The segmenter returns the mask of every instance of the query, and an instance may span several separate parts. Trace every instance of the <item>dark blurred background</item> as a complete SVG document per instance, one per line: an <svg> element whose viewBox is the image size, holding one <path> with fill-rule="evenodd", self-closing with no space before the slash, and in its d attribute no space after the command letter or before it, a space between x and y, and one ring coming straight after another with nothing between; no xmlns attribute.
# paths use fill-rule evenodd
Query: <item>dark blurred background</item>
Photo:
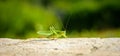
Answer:
<svg viewBox="0 0 120 56"><path fill-rule="evenodd" d="M40 31L49 31L49 27L52 25L54 25L54 27L60 30L65 30L67 31L67 35L71 37L120 37L120 23L119 25L120 19L120 0L0 0L0 37L18 38L23 38L38 37L37 33L35 32Z"/></svg>

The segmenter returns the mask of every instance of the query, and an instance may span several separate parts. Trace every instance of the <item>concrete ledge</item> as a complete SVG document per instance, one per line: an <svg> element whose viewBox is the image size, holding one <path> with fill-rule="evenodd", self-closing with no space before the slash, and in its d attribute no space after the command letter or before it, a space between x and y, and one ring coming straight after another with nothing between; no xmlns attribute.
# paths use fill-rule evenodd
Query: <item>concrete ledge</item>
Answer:
<svg viewBox="0 0 120 56"><path fill-rule="evenodd" d="M40 39L29 39L25 40L13 39L4 38L0 38L0 56L120 56L120 38L101 38L103 39L97 38L70 38L62 39L54 40L44 39L46 38Z"/></svg>

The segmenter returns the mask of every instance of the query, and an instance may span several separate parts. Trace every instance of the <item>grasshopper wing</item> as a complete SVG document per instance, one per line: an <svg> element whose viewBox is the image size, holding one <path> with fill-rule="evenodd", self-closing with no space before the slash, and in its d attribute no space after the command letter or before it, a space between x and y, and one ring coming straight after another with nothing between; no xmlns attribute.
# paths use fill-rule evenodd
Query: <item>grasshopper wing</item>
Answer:
<svg viewBox="0 0 120 56"><path fill-rule="evenodd" d="M49 31L38 31L37 34L44 35L50 35L53 34Z"/></svg>

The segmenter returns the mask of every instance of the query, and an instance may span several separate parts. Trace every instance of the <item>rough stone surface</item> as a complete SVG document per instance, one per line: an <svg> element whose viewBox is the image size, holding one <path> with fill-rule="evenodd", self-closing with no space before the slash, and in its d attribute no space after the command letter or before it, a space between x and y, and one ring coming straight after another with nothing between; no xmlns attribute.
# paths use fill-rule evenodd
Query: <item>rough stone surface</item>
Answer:
<svg viewBox="0 0 120 56"><path fill-rule="evenodd" d="M101 38L103 39L99 38L69 38L63 39L51 40L43 38L44 39L29 39L25 40L13 39L4 38L0 38L0 56L120 56L120 38Z"/></svg>

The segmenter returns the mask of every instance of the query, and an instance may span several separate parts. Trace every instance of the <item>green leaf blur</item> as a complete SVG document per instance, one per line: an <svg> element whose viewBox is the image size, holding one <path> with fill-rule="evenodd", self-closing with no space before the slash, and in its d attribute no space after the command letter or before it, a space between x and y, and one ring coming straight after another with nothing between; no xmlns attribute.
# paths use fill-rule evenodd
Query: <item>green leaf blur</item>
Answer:
<svg viewBox="0 0 120 56"><path fill-rule="evenodd" d="M67 31L67 35L74 37L74 36L79 37L89 37L93 36L98 37L100 36L105 37L120 37L120 30L119 32L120 26L120 14L119 16L120 10L120 0L0 0L0 38L27 38L36 37L34 38L41 36L36 33L38 31L49 31L49 28L51 25L60 30L65 30Z"/></svg>
<svg viewBox="0 0 120 56"><path fill-rule="evenodd" d="M40 6L32 4L26 0L27 1L13 0L7 0L5 1L0 1L0 37L15 38L24 38L28 35L32 34L32 35L36 36L36 31L37 31L39 27L45 27L41 30L48 30L48 27L53 24L58 24L57 26L59 26L58 22L57 22L56 18L57 20L57 18L52 11L45 9L41 6L39 5ZM30 36L28 37L32 37L34 36Z"/></svg>

